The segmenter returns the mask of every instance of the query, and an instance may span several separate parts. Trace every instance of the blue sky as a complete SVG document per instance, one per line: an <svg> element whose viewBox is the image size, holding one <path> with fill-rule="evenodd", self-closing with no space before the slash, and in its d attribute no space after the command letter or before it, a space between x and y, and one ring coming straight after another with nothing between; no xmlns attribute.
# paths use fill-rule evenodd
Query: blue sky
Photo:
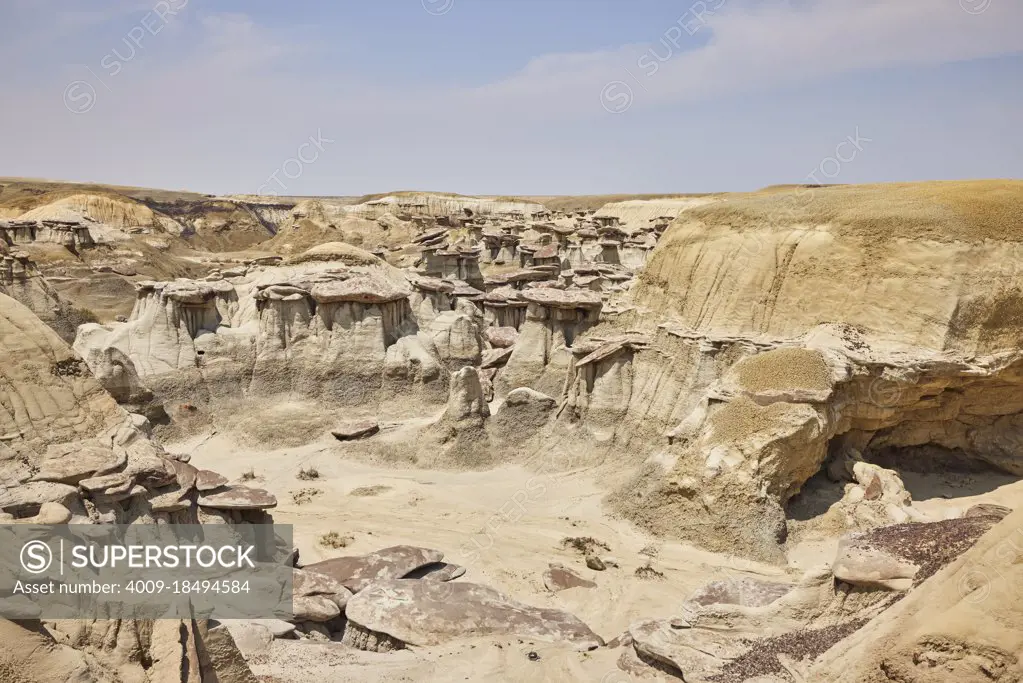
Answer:
<svg viewBox="0 0 1023 683"><path fill-rule="evenodd" d="M402 189L508 194L560 194L747 190L775 183L805 182L810 174L825 183L1023 176L1023 2L1016 0L460 0L294 1L230 0L0 0L0 55L7 67L0 77L0 174L188 189L213 193L354 194Z"/></svg>

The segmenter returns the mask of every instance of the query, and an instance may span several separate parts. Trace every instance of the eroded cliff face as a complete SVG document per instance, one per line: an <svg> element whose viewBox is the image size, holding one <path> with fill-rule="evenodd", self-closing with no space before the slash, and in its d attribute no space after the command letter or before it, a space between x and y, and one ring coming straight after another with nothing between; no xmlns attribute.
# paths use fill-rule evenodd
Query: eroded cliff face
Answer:
<svg viewBox="0 0 1023 683"><path fill-rule="evenodd" d="M872 188L817 188L811 198L783 193L726 200L682 214L658 246L632 298L639 311L628 318L644 336L606 335L581 348L570 370L566 406L559 419L576 422L610 450L624 449L643 462L633 480L611 497L614 506L652 531L725 551L736 548L759 558L778 560L786 535L785 505L830 461L874 460L893 467L934 468L950 463L1023 474L1023 462L1017 455L1023 421L1020 377L1023 283L1014 264L1023 248L1014 229L1023 200L1021 182ZM885 512L889 522L905 521L917 513L911 506L893 503Z"/></svg>
<svg viewBox="0 0 1023 683"><path fill-rule="evenodd" d="M409 303L411 288L403 274L378 261L374 266L345 266L334 261L312 261L298 265L237 271L203 280L139 283L135 308L127 323L81 327L76 347L100 377L108 377L111 349L129 359L139 377L168 407L170 413L207 423L229 415L233 403L243 401L314 401L330 409L356 405L369 408L390 397L400 395L440 405L447 397L447 361L456 362L459 354L478 359L479 347L472 349L472 329L462 330L462 323L473 319L452 311L435 315L429 332L422 329ZM462 343L458 330L465 331L470 341ZM438 352L438 341L442 342L446 353Z"/></svg>

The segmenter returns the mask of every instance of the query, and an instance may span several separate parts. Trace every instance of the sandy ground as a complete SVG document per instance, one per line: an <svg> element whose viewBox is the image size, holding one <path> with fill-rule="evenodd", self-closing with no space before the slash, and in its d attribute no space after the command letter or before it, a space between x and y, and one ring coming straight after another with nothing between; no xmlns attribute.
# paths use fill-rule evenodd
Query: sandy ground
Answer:
<svg viewBox="0 0 1023 683"><path fill-rule="evenodd" d="M617 638L633 621L673 616L686 597L706 581L746 575L795 580L802 571L832 559L837 538L801 541L790 550L788 568L749 562L654 538L623 521L610 518L600 506L604 493L594 472L538 474L513 465L483 472L394 469L343 458L344 448L330 437L296 448L261 452L241 447L227 435L213 435L171 445L171 450L191 453L193 465L212 468L237 482L250 470L257 478L249 483L271 490L280 502L273 515L277 523L294 525L295 542L305 563L342 555L362 554L400 543L442 549L446 560L468 567L462 580L488 584L527 604L570 610L607 641ZM658 680L656 674L640 679L624 672L616 664L626 648L606 648L585 654L544 643L503 639L475 641L382 654L354 651L334 643L275 641L271 651L249 659L254 672L266 682L361 681L600 681ZM939 519L979 502L1007 503L1023 494L1023 483L997 475L905 475L918 507ZM563 538L588 535L607 543L616 566L599 573L586 568L581 555L560 545ZM597 583L597 589L573 589L552 595L543 587L542 574L551 562L564 564ZM332 531L352 538L347 547L336 549L322 547L317 539ZM663 580L640 579L633 572L648 563L665 576ZM293 494L304 489L317 489L309 502L296 503ZM297 473L312 467L320 476L311 482L297 479Z"/></svg>
<svg viewBox="0 0 1023 683"><path fill-rule="evenodd" d="M538 474L510 466L484 472L397 470L341 459L337 443L330 438L297 448L265 452L241 449L227 435L171 445L171 450L192 453L193 465L214 468L236 482L251 469L258 478L250 483L268 489L279 498L274 522L294 525L295 542L305 563L347 554L362 554L395 544L414 544L443 550L446 560L468 567L461 580L488 584L527 604L564 609L575 614L606 640L614 639L636 620L672 616L689 593L709 580L743 574L781 577L783 569L705 552L682 544L659 541L622 521L609 518L601 509L602 491L589 473ZM308 681L311 674L328 681L601 681L605 683L632 680L615 665L623 649L604 649L590 653L579 653L542 643L520 642L516 639L468 643L387 654L354 652L337 644L317 645L294 641L275 641L272 653L251 660L254 672L270 681ZM586 568L581 554L561 547L562 538L588 535L605 542L618 566L599 573ZM550 563L564 563L598 584L597 589L573 589L552 595L543 586L542 575ZM331 531L354 537L347 547L334 550L318 545L319 537ZM648 563L665 575L663 580L639 579L633 572ZM310 502L296 505L292 493L309 488L321 490ZM302 468L315 468L321 476L310 482L295 478ZM526 657L531 650L541 655L537 662ZM366 487L384 487L359 496Z"/></svg>

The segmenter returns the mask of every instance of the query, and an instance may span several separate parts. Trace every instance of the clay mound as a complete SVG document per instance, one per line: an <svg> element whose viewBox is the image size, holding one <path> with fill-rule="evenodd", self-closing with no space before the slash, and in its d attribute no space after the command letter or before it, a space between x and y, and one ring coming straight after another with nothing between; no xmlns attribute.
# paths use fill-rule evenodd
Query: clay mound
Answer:
<svg viewBox="0 0 1023 683"><path fill-rule="evenodd" d="M286 264L298 264L310 262L341 262L347 265L372 265L380 263L380 259L372 254L362 249L343 242L327 242L311 248L302 253L287 259Z"/></svg>

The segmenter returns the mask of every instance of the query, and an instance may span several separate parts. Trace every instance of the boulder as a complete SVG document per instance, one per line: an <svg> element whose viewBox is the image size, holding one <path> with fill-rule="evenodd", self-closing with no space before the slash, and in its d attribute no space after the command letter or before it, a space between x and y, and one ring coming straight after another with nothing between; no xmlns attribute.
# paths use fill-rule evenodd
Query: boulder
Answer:
<svg viewBox="0 0 1023 683"><path fill-rule="evenodd" d="M1004 506L993 504L982 504L974 505L967 509L964 515L966 517L994 517L998 519L1002 519L1012 513L1012 509Z"/></svg>
<svg viewBox="0 0 1023 683"><path fill-rule="evenodd" d="M835 578L853 585L867 588L903 591L912 587L914 578L919 570L919 566L903 559L879 547L873 546L856 535L845 536L840 542L832 568Z"/></svg>
<svg viewBox="0 0 1023 683"><path fill-rule="evenodd" d="M327 622L341 615L341 608L330 598L323 595L314 595L310 596L294 596L293 601L293 619L297 622L309 621L319 623Z"/></svg>
<svg viewBox="0 0 1023 683"><path fill-rule="evenodd" d="M483 352L481 358L481 369L485 369L498 368L504 366L507 362L513 351L511 348L496 348L494 349L489 349Z"/></svg>
<svg viewBox="0 0 1023 683"><path fill-rule="evenodd" d="M505 349L513 347L518 337L518 331L513 327L488 327L484 332L485 339L496 349Z"/></svg>

